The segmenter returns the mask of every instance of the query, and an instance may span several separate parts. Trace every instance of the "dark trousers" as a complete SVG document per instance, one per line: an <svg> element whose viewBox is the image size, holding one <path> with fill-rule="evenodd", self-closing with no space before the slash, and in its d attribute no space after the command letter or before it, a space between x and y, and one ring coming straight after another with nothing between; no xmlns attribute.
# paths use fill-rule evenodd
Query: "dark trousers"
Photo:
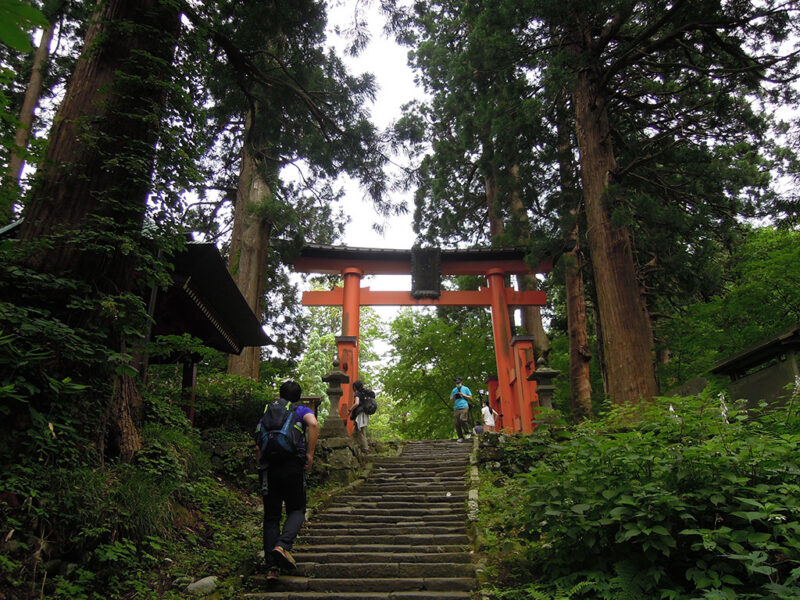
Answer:
<svg viewBox="0 0 800 600"><path fill-rule="evenodd" d="M275 562L271 552L275 546L278 545L290 551L305 519L306 503L306 485L304 465L298 461L290 460L284 463L262 467L259 472L264 509L263 544L267 568L273 566ZM281 530L280 525L284 503L286 507L286 519Z"/></svg>

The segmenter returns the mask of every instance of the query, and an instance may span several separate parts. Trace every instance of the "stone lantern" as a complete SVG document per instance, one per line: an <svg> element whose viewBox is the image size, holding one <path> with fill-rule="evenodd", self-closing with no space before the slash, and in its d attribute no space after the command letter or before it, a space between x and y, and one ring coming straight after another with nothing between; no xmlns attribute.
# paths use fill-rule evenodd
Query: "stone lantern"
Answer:
<svg viewBox="0 0 800 600"><path fill-rule="evenodd" d="M550 368L541 356L537 362L535 371L526 379L537 382L537 394L539 398L539 407L553 409L553 399L555 387L554 382L555 378L560 375L560 371Z"/></svg>
<svg viewBox="0 0 800 600"><path fill-rule="evenodd" d="M326 435L330 434L347 436L347 432L340 413L340 401L343 394L342 384L350 383L350 377L339 369L340 364L337 356L333 361L331 370L321 377L322 381L328 384L326 392L330 402L330 412L329 416L326 420L323 430ZM335 415L340 418L335 418Z"/></svg>

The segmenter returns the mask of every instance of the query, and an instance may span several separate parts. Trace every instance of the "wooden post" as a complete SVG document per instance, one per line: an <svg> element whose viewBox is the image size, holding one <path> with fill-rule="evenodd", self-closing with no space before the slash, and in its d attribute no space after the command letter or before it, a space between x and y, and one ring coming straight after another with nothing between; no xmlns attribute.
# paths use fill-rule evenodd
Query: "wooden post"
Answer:
<svg viewBox="0 0 800 600"><path fill-rule="evenodd" d="M352 431L352 424L348 419L347 411L354 400L352 389L352 384L358 377L358 341L360 322L361 291L360 284L363 272L360 268L349 267L341 271L344 279L342 309L342 341L346 338L353 338L338 346L340 350L339 357L342 370L349 376L349 383L343 384L343 394L340 406L340 416L347 421L348 431ZM346 352L347 356L343 355L342 351Z"/></svg>
<svg viewBox="0 0 800 600"><path fill-rule="evenodd" d="M521 432L530 434L533 430L532 422L538 405L535 382L528 380L528 376L533 372L535 367L534 358L534 336L530 335L513 336L511 343L515 362L515 390L519 408Z"/></svg>
<svg viewBox="0 0 800 600"><path fill-rule="evenodd" d="M505 272L501 269L490 269L486 274L490 296L498 381L498 392L505 417L504 422L505 431L519 431L519 416L518 404L512 390L511 381L514 370L514 364L511 352L511 336L508 307L505 295L505 284L504 280Z"/></svg>
<svg viewBox="0 0 800 600"><path fill-rule="evenodd" d="M338 412L339 416L346 425L349 433L352 433L353 423L349 418L349 409L354 401L354 397L352 391L352 384L357 378L357 371L354 371L354 366L357 370L357 336L337 336L335 339L337 346L337 354L341 370L347 375L348 380L341 383L342 393L339 401Z"/></svg>

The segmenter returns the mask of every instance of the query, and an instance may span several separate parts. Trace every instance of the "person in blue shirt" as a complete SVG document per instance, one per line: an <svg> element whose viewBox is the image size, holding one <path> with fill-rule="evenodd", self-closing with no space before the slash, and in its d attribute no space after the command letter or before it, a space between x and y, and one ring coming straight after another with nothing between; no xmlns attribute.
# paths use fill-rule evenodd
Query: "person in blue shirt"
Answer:
<svg viewBox="0 0 800 600"><path fill-rule="evenodd" d="M462 442L471 438L469 422L469 404L472 400L471 392L468 387L462 385L462 378L456 376L455 381L456 387L454 387L451 393L450 399L453 403L454 413L454 425L458 438L457 442Z"/></svg>
<svg viewBox="0 0 800 600"><path fill-rule="evenodd" d="M256 456L261 465L259 471L261 490L264 508L263 543L268 580L278 579L279 568L294 569L296 563L290 551L305 519L306 507L306 473L311 469L319 432L318 422L312 409L299 403L302 391L300 385L290 379L282 384L280 390L280 398L295 406L296 423L302 428L305 437L303 446L297 449L297 456L290 456L277 460L263 461L259 450ZM282 530L280 525L284 503L286 510L286 517Z"/></svg>

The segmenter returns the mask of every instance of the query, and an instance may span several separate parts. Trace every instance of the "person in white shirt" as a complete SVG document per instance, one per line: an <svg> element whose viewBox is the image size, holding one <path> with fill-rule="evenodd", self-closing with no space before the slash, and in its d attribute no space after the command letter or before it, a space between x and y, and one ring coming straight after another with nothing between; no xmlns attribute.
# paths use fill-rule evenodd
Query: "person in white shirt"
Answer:
<svg viewBox="0 0 800 600"><path fill-rule="evenodd" d="M499 416L498 412L491 408L489 400L485 400L481 411L484 427L484 431L495 431L495 416Z"/></svg>

